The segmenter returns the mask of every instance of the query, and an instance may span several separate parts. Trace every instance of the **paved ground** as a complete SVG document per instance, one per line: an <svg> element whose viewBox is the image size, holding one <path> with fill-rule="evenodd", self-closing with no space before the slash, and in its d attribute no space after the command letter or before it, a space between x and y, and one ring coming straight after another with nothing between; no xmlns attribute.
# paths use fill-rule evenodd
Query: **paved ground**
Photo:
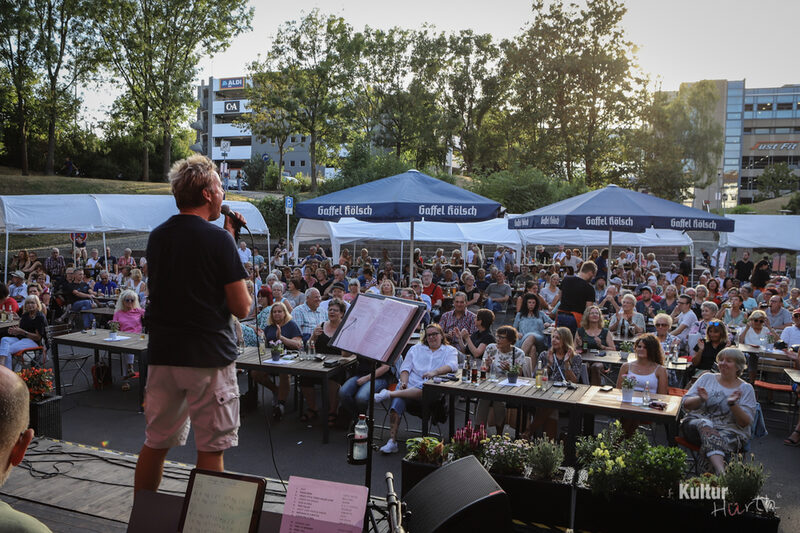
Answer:
<svg viewBox="0 0 800 533"><path fill-rule="evenodd" d="M226 469L286 479L292 474L359 484L364 482L365 468L347 465L345 430L332 430L330 444L321 444L321 421L309 425L299 421L296 412L290 412L278 423L272 422L264 405L270 403L269 392L262 395L258 410L243 413L239 446L226 453ZM63 404L64 440L137 454L143 441L144 417L136 412L136 388L127 393L120 390L120 383L116 382L113 389L104 391L83 390L67 395ZM764 463L770 476L762 494L776 501L782 521L781 531L792 532L800 530L800 489L797 482L800 449L783 446L787 423L784 417L778 425L770 427L770 435L754 442L751 449L756 458ZM372 479L374 494L381 496L385 495L384 472L394 472L399 492L401 453L388 457L376 453ZM189 463L194 463L195 451L190 434L190 444L170 451L169 459ZM409 416L410 430L419 429L419 420ZM401 439L413 436L402 425ZM379 423L383 420L384 412L379 410L376 417ZM240 384L244 391L246 380L241 376ZM463 421L463 410L456 416ZM132 483L132 479L119 481ZM273 465L272 453L277 467Z"/></svg>

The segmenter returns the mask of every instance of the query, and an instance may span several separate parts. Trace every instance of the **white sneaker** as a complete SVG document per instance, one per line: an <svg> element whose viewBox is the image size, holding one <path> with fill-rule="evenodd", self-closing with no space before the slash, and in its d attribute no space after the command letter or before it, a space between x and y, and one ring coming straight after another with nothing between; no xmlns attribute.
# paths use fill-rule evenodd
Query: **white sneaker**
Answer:
<svg viewBox="0 0 800 533"><path fill-rule="evenodd" d="M385 445L380 448L380 451L385 454L390 454L398 452L398 445L395 440L390 438Z"/></svg>
<svg viewBox="0 0 800 533"><path fill-rule="evenodd" d="M374 394L374 398L375 402L382 402L386 400L390 399L390 393L389 389L384 389L379 392Z"/></svg>

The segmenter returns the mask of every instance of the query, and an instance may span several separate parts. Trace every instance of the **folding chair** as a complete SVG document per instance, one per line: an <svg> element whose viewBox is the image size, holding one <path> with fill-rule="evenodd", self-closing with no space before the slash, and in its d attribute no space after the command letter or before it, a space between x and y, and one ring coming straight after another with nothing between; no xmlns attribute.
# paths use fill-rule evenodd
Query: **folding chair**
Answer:
<svg viewBox="0 0 800 533"><path fill-rule="evenodd" d="M758 358L758 374L760 379L756 379L753 384L757 398L759 391L767 391L771 401L772 393L788 393L789 397L789 402L785 405L790 408L786 410L789 428L793 429L794 414L797 408L798 400L798 394L784 372L784 369L794 367L794 362L790 360L772 358L764 354ZM771 421L777 421L777 419L772 419ZM770 382L766 379L771 378Z"/></svg>
<svg viewBox="0 0 800 533"><path fill-rule="evenodd" d="M46 361L46 352L44 346L38 346L20 350L11 354L12 369L16 372L25 368L30 368L43 366ZM37 357L39 358L39 362L36 361Z"/></svg>

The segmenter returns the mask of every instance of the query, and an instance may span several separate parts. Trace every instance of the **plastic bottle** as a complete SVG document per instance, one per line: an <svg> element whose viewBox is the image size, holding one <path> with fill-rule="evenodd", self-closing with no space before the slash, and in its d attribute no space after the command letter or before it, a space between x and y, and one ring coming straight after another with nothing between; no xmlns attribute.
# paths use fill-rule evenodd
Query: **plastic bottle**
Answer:
<svg viewBox="0 0 800 533"><path fill-rule="evenodd" d="M313 340L309 340L308 343L308 355L312 357L316 356L316 352L315 343Z"/></svg>
<svg viewBox="0 0 800 533"><path fill-rule="evenodd" d="M96 336L97 334L97 324L96 319L93 319L92 321L91 330L91 334L92 336Z"/></svg>
<svg viewBox="0 0 800 533"><path fill-rule="evenodd" d="M642 396L642 400L644 408L649 406L651 400L650 395L650 391L649 382L648 380L645 384Z"/></svg>
<svg viewBox="0 0 800 533"><path fill-rule="evenodd" d="M354 428L354 439L368 439L368 426L366 422L366 414L360 414L359 419ZM367 443L366 440L362 442L355 442L353 448L353 460L363 460L367 458Z"/></svg>
<svg viewBox="0 0 800 533"><path fill-rule="evenodd" d="M543 385L543 375L542 377L543 371L542 362L543 361L539 360L537 366L536 374L535 379L535 385L536 389L541 389Z"/></svg>

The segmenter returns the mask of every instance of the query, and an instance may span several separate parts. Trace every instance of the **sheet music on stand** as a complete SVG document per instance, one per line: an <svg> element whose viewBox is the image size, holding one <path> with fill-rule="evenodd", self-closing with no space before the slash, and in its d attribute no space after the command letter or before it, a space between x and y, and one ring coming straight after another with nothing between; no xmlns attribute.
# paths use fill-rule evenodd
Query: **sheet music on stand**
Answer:
<svg viewBox="0 0 800 533"><path fill-rule="evenodd" d="M390 365L400 353L427 310L424 303L379 295L365 293L358 295L349 308L330 343L334 347Z"/></svg>

